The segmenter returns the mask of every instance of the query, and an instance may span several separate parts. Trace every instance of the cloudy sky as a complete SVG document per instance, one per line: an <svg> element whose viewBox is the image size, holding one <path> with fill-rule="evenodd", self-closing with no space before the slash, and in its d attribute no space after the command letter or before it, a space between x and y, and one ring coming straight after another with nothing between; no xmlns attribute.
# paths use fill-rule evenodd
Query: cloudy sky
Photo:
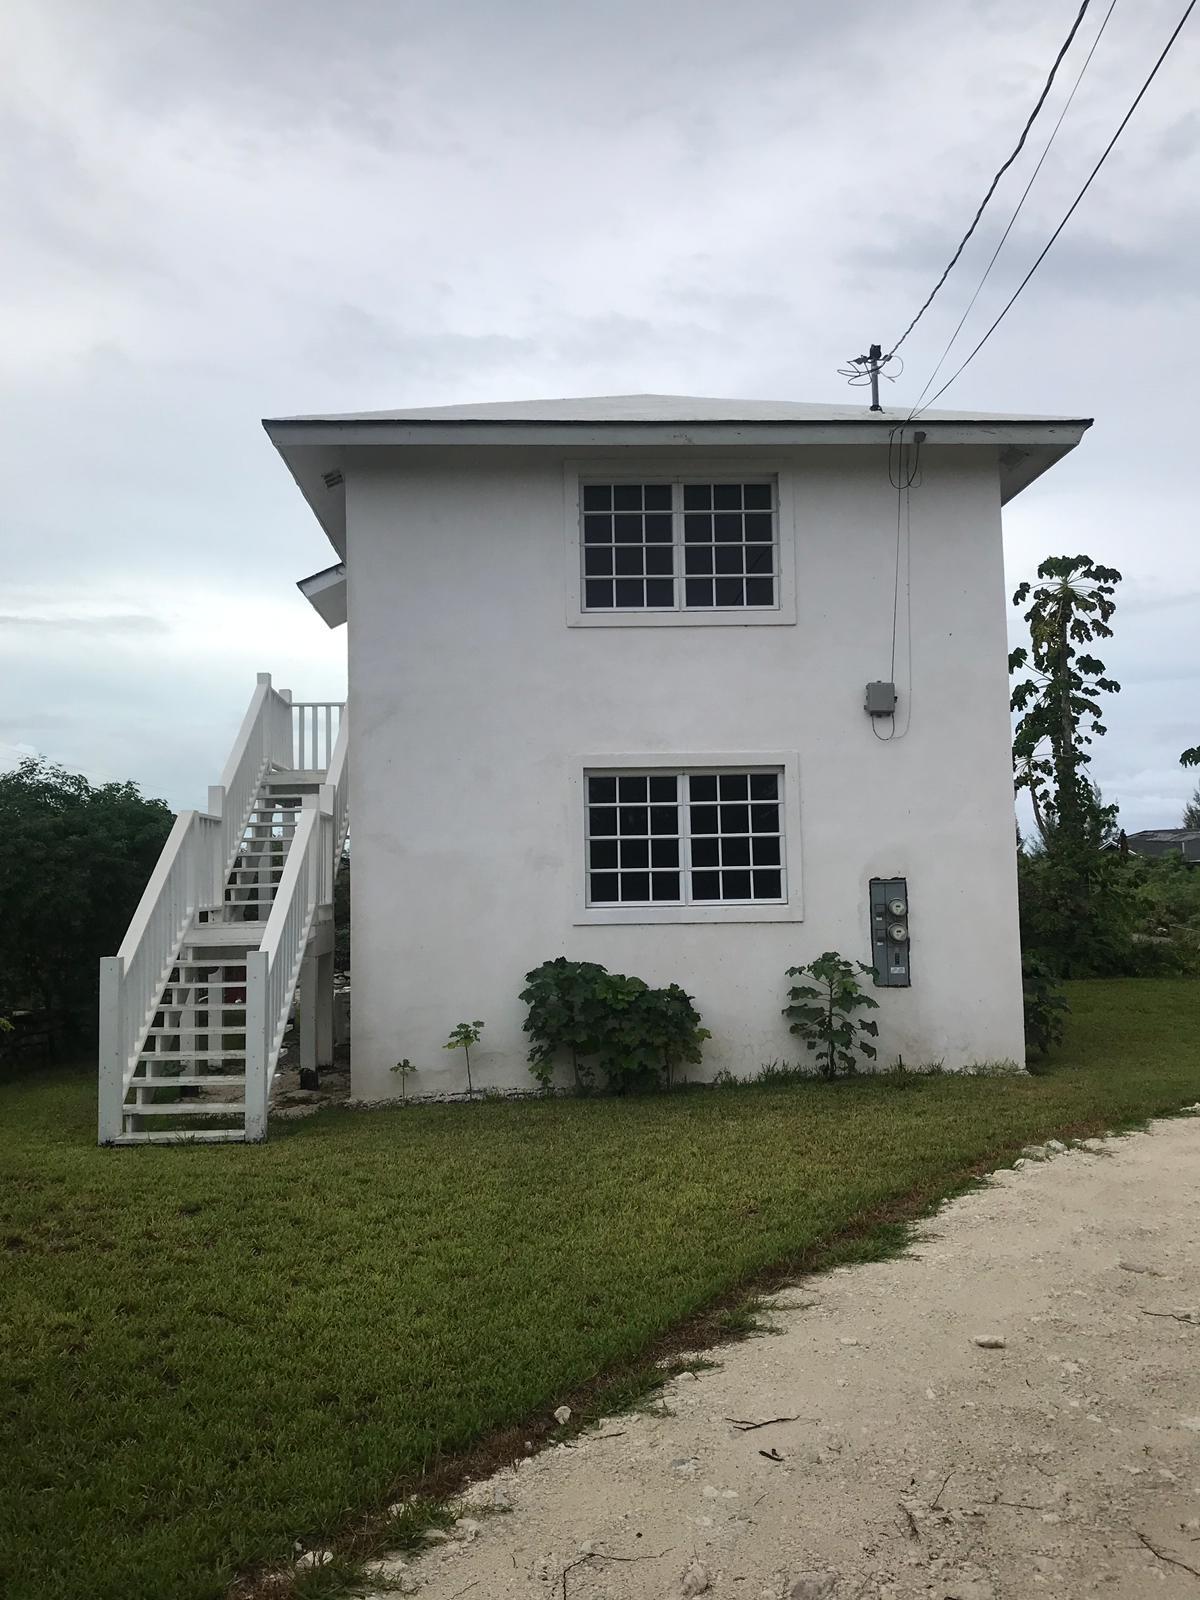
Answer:
<svg viewBox="0 0 1200 1600"><path fill-rule="evenodd" d="M860 0L838 6L805 0L338 0L6 0L0 97L0 395L4 481L0 602L0 763L36 749L98 779L131 777L177 806L204 803L260 669L304 699L344 690L344 631L326 632L293 583L332 557L258 424L263 415L551 395L643 391L840 401L852 398L835 370L874 338L890 344L925 296L1024 118L1076 8L1075 0ZM1190 419L1200 277L1200 18L1195 18L1056 249L995 337L941 404L1096 416L1079 451L1009 508L1006 551L1014 585L1046 554L1084 550L1126 574L1109 666L1124 684L1094 769L1128 828L1175 822L1192 782L1175 758L1200 736L1200 560ZM968 331L985 328L1085 178L1181 12L1183 0L1122 0ZM995 214L914 336L893 399L911 402L940 354L1030 170L1022 163L1000 189ZM1095 0L1079 42L1089 44L1107 4ZM1047 108L1057 115L1081 51ZM1029 145L1035 160L1053 118Z"/></svg>

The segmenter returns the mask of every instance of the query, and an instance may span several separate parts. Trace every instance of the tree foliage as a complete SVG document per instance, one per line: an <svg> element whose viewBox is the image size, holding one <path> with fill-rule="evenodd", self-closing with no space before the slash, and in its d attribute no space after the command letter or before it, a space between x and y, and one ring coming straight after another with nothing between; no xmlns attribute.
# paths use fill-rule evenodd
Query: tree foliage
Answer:
<svg viewBox="0 0 1200 1600"><path fill-rule="evenodd" d="M1113 817L1111 811L1095 806L1095 791L1084 770L1091 759L1088 746L1105 732L1098 695L1119 692L1120 684L1106 675L1104 663L1087 649L1096 639L1112 637L1115 585L1121 581L1120 573L1082 555L1050 557L1038 567L1039 584L1022 583L1014 594L1013 605L1031 604L1024 615L1030 631L1030 647L1014 650L1009 659L1010 673L1029 669L1029 675L1014 683L1011 704L1018 716L1014 738L1015 786L1028 790L1040 839L1048 847L1058 832L1081 839Z"/></svg>
<svg viewBox="0 0 1200 1600"><path fill-rule="evenodd" d="M1181 821L1183 827L1200 831L1200 786L1198 784L1191 797L1185 806Z"/></svg>
<svg viewBox="0 0 1200 1600"><path fill-rule="evenodd" d="M28 757L15 770L0 775L0 907L0 1009L41 1008L58 1016L66 1029L87 1036L96 1031L99 957L116 952L172 824L172 813L163 801L144 798L134 783L90 784L86 778L38 757Z"/></svg>

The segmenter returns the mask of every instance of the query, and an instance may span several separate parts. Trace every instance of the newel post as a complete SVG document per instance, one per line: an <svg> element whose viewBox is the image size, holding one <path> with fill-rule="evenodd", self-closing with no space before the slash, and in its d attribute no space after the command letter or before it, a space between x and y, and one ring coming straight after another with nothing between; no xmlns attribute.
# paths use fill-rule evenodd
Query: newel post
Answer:
<svg viewBox="0 0 1200 1600"><path fill-rule="evenodd" d="M246 953L245 1084L245 1137L248 1142L265 1140L267 1131L268 1067L268 953L261 950L252 950Z"/></svg>
<svg viewBox="0 0 1200 1600"><path fill-rule="evenodd" d="M98 1140L100 1144L112 1144L124 1131L124 1060L122 1019L124 960L120 955L100 959L98 1114Z"/></svg>

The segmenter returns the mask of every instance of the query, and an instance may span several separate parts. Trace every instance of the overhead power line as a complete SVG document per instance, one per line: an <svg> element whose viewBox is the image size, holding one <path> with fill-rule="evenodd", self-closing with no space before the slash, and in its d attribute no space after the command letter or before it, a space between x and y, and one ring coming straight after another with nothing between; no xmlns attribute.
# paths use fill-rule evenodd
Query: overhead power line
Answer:
<svg viewBox="0 0 1200 1600"><path fill-rule="evenodd" d="M1048 156L1116 7L1117 0L1110 0L1109 6L1040 156L978 283L938 361L909 414L915 414L938 375L978 299L1015 224Z"/></svg>
<svg viewBox="0 0 1200 1600"><path fill-rule="evenodd" d="M930 293L910 323L882 360L889 361L916 326L940 290L973 234L1003 175L1018 157L1054 83L1057 72L1087 12L1090 0L1083 1L1068 34L1057 54L1038 99L1023 128L1015 147L993 178L966 232Z"/></svg>
<svg viewBox="0 0 1200 1600"><path fill-rule="evenodd" d="M1195 8L1197 0L1190 0L1154 65L1080 190L1047 242L1001 311L959 367L921 409L931 406L957 379L984 346L1003 320L1048 254L1100 171L1154 80ZM914 411L908 420L919 413Z"/></svg>

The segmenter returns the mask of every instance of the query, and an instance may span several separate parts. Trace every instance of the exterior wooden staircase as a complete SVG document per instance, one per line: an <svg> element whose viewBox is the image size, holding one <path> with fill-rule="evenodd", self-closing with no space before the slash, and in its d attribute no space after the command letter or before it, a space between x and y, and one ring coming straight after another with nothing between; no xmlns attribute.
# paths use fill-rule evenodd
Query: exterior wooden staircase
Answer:
<svg viewBox="0 0 1200 1600"><path fill-rule="evenodd" d="M346 769L348 721L343 703L296 703L262 674L220 785L210 790L208 812L180 812L118 954L101 961L99 1138L102 1144L264 1139L271 1085L301 976L305 1007L320 1011L332 1004L332 889L348 832Z"/></svg>

